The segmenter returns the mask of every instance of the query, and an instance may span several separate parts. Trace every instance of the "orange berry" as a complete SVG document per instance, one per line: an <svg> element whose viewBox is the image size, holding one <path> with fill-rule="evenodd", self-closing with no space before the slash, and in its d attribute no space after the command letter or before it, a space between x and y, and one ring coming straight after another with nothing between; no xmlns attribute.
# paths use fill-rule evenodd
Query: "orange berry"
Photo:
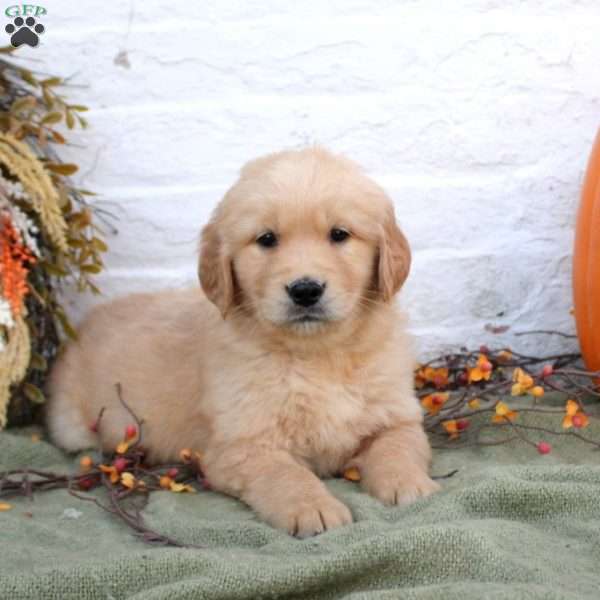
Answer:
<svg viewBox="0 0 600 600"><path fill-rule="evenodd" d="M170 477L166 476L161 476L159 482L160 487L164 489L170 489L171 485L173 481Z"/></svg>
<svg viewBox="0 0 600 600"><path fill-rule="evenodd" d="M86 456L81 457L80 462L79 460L80 467L84 470L89 470L93 465L93 461L91 457L86 455Z"/></svg>

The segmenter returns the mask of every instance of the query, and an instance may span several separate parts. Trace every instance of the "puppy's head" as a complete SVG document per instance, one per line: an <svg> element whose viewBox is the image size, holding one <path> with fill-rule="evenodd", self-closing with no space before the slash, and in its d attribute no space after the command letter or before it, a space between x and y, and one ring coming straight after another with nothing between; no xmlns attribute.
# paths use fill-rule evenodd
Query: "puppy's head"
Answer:
<svg viewBox="0 0 600 600"><path fill-rule="evenodd" d="M389 302L407 277L410 265L410 252L406 239L396 224L391 202L379 186L360 172L354 163L318 148L284 152L257 159L244 167L238 181L227 193L202 233L199 275L204 292L226 318L231 313L250 315L263 324L296 334L311 334L373 312L379 304Z"/></svg>

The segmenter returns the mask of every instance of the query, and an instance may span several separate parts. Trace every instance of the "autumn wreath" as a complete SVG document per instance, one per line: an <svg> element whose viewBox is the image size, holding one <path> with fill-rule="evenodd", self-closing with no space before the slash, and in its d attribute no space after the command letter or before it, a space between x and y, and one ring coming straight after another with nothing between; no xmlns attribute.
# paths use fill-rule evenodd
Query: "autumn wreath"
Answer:
<svg viewBox="0 0 600 600"><path fill-rule="evenodd" d="M67 84L62 78L42 76L20 66L9 59L14 48L2 48L0 58L0 430L8 424L24 424L32 421L44 401L43 384L50 365L57 351L62 334L75 335L59 299L61 287L66 280L81 291L99 292L90 278L104 267L100 254L107 249L98 220L104 218L98 209L90 205L86 198L92 192L76 188L67 178L77 171L77 165L61 162L56 149L66 144L65 131L88 125L81 114L87 107L68 103L64 93Z"/></svg>

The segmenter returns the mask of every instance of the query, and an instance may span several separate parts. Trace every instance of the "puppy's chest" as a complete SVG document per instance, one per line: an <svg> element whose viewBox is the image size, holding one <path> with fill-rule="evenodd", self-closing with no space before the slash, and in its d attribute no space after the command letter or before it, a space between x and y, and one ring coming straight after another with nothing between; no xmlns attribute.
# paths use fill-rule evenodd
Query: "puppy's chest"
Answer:
<svg viewBox="0 0 600 600"><path fill-rule="evenodd" d="M362 439L374 433L384 423L386 414L383 404L377 397L377 382L369 368L359 366L355 367L293 364L280 372L279 382L273 381L271 386L264 389L264 397L261 403L277 443L313 464L318 471L325 473L337 470L358 447Z"/></svg>

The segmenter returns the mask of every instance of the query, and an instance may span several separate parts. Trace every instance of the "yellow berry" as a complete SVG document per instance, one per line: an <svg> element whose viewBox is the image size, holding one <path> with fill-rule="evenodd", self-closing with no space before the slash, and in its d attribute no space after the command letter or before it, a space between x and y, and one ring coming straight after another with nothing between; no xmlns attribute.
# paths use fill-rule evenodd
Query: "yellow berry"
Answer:
<svg viewBox="0 0 600 600"><path fill-rule="evenodd" d="M343 475L345 479L355 482L360 481L361 477L359 470L355 467L351 467L345 470Z"/></svg>
<svg viewBox="0 0 600 600"><path fill-rule="evenodd" d="M119 443L116 448L116 453L119 454L124 454L128 451L129 447L128 443L124 441L124 442Z"/></svg>
<svg viewBox="0 0 600 600"><path fill-rule="evenodd" d="M479 408L481 403L480 404L480 400L477 398L472 398L468 403L469 408L473 410L475 410Z"/></svg>
<svg viewBox="0 0 600 600"><path fill-rule="evenodd" d="M545 391L543 387L539 386L536 386L531 389L531 394L535 397L541 397L544 395Z"/></svg>

